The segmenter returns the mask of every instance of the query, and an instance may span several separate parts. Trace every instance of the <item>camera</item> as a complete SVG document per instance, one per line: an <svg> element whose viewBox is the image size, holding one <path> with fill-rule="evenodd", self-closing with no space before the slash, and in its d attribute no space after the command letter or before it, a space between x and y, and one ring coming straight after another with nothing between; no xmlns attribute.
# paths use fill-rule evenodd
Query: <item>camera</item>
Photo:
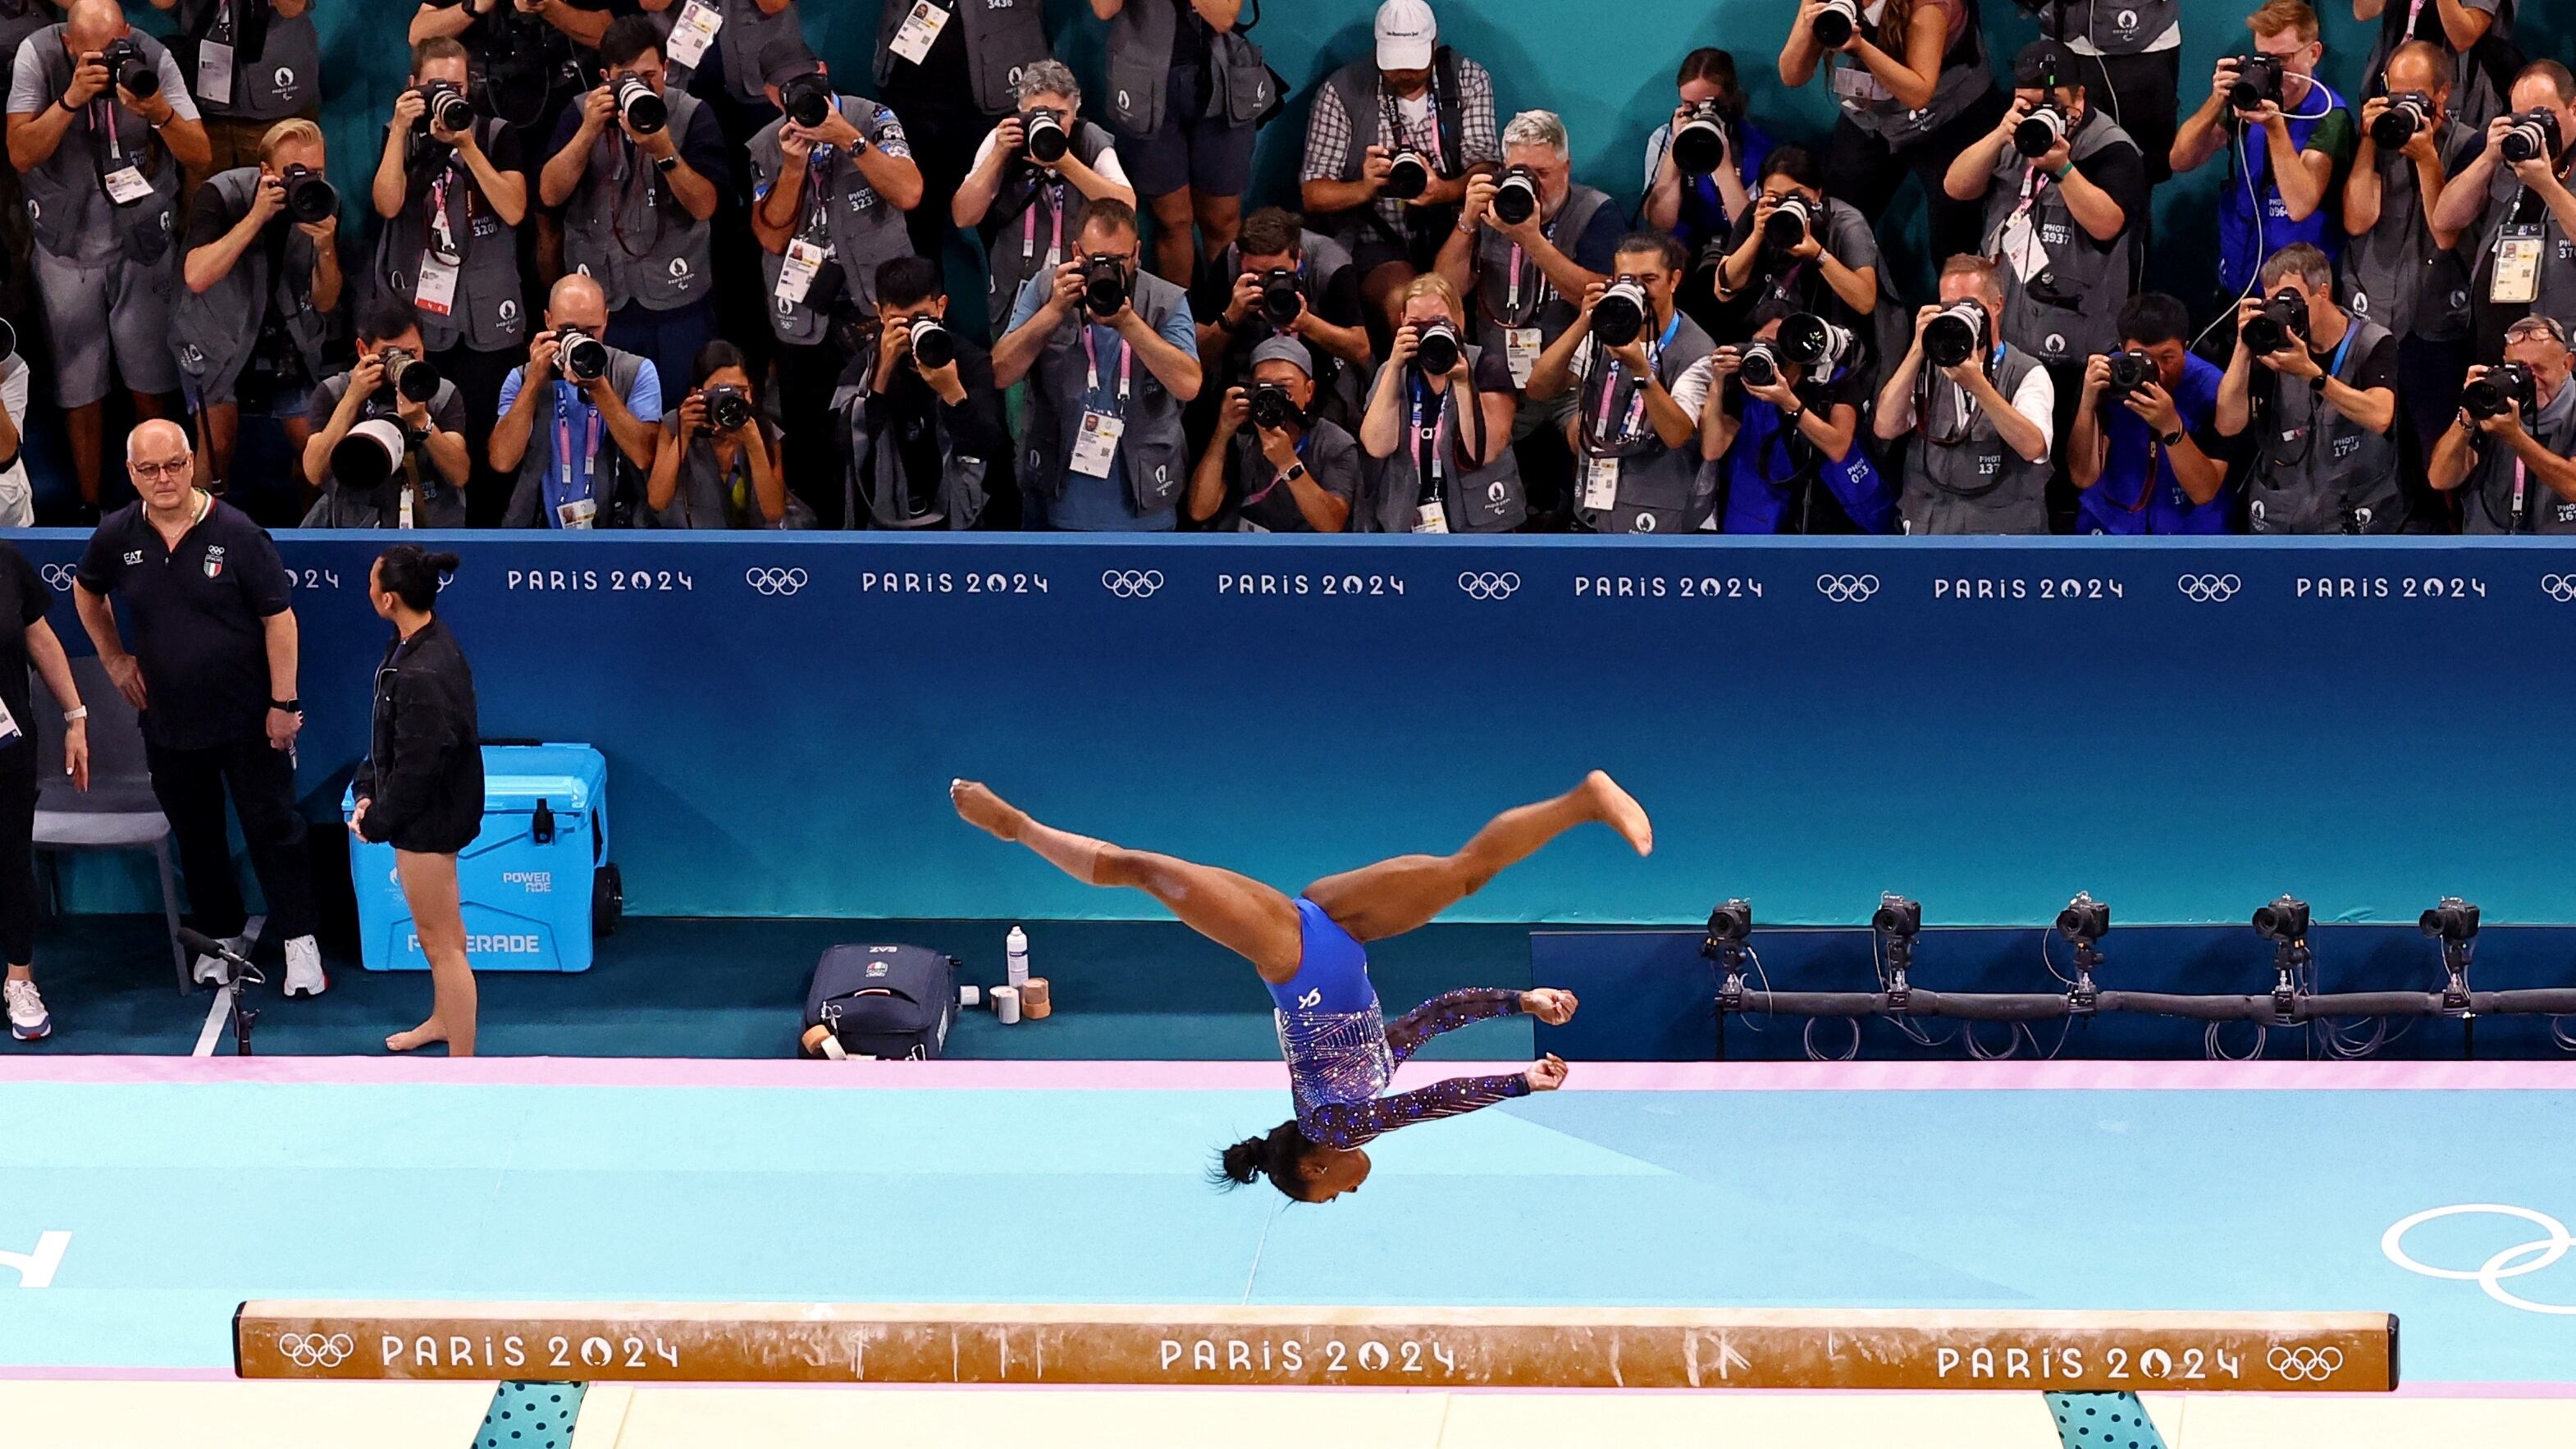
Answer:
<svg viewBox="0 0 2576 1449"><path fill-rule="evenodd" d="M1764 244L1774 251L1786 252L1804 243L1812 231L1817 211L1816 205L1803 195L1794 193L1779 197L1764 224L1763 233Z"/></svg>
<svg viewBox="0 0 2576 1449"><path fill-rule="evenodd" d="M791 122L809 130L821 126L833 112L835 101L833 89L827 78L820 72L809 72L791 78L780 87L780 109Z"/></svg>
<svg viewBox="0 0 2576 1449"><path fill-rule="evenodd" d="M2519 164L2535 160L2554 160L2558 154L2562 141L2555 114L2544 108L2536 108L2515 117L2499 142L2501 156L2508 163Z"/></svg>
<svg viewBox="0 0 2576 1449"><path fill-rule="evenodd" d="M1284 388L1276 384L1257 384L1249 394L1250 419L1258 427L1266 429L1281 429L1302 421L1303 413Z"/></svg>
<svg viewBox="0 0 2576 1449"><path fill-rule="evenodd" d="M702 393L710 431L718 433L733 433L749 423L753 415L752 403L742 390L728 383L703 388Z"/></svg>
<svg viewBox="0 0 2576 1449"><path fill-rule="evenodd" d="M1508 224L1517 225L1528 221L1539 209L1539 192L1536 177L1527 166L1514 166L1507 169L1499 180L1490 206L1496 217Z"/></svg>
<svg viewBox="0 0 2576 1449"><path fill-rule="evenodd" d="M447 80L434 80L417 87L414 92L424 100L424 113L415 123L415 134L425 139L430 137L434 129L455 133L464 132L473 122L473 106L458 86Z"/></svg>
<svg viewBox="0 0 2576 1449"><path fill-rule="evenodd" d="M2300 293L2285 287L2271 295L2263 304L2260 313L2246 321L2242 330L2242 339L2250 355L2261 356L2286 350L2296 341L2303 343L2309 332L2308 306Z"/></svg>
<svg viewBox="0 0 2576 1449"><path fill-rule="evenodd" d="M2446 896L2419 917L2419 927L2424 935L2454 942L2463 942L2474 938L2480 930L2480 907L2457 897Z"/></svg>
<svg viewBox="0 0 2576 1449"><path fill-rule="evenodd" d="M2093 899L2088 892L2079 892L2059 914L2054 925L2057 933L2067 941L2088 944L2097 942L2110 930L2110 912L2107 904Z"/></svg>
<svg viewBox="0 0 2576 1449"><path fill-rule="evenodd" d="M1297 272L1284 268L1272 268L1261 274L1259 281L1259 308L1264 321L1275 329L1283 329L1290 325L1304 309L1304 301L1298 283Z"/></svg>
<svg viewBox="0 0 2576 1449"><path fill-rule="evenodd" d="M2158 369L2153 359L2143 353L2123 350L2108 355L2108 380L2103 395L2104 406L2116 406L2157 379Z"/></svg>
<svg viewBox="0 0 2576 1449"><path fill-rule="evenodd" d="M1093 255L1083 261L1084 306L1095 316L1105 318L1113 315L1127 304L1129 284L1124 262L1115 256Z"/></svg>
<svg viewBox="0 0 2576 1449"><path fill-rule="evenodd" d="M432 363L401 348L384 348L381 355L383 385L405 401L421 404L433 402L443 381Z"/></svg>
<svg viewBox="0 0 2576 1449"><path fill-rule="evenodd" d="M913 320L909 334L909 349L917 368L928 370L943 368L954 362L957 354L955 340L938 317L922 316Z"/></svg>
<svg viewBox="0 0 2576 1449"><path fill-rule="evenodd" d="M2535 376L2525 364L2508 361L2488 368L2479 378L2465 385L2462 395L2462 407L2472 418L2481 420L2504 416L2510 408L2516 407L2527 424L2538 412Z"/></svg>
<svg viewBox="0 0 2576 1449"><path fill-rule="evenodd" d="M2025 158L2035 160L2045 155L2066 138L2071 128L2071 122L2066 114L2052 103L2035 109L2016 126L2012 139L2016 151Z"/></svg>
<svg viewBox="0 0 2576 1449"><path fill-rule="evenodd" d="M2231 109L2240 112L2253 110L2266 103L2278 105L2283 99L2283 65L2277 57L2256 53L2240 59L2236 81L2230 87L2229 102Z"/></svg>
<svg viewBox="0 0 2576 1449"><path fill-rule="evenodd" d="M1738 370L1739 376L1748 384L1765 387L1777 386L1781 379L1781 360L1778 347L1771 341L1756 340L1745 344L1740 348Z"/></svg>
<svg viewBox="0 0 2576 1449"><path fill-rule="evenodd" d="M160 87L160 77L156 68L144 58L140 48L131 36L122 36L106 44L99 53L99 63L108 70L116 87L139 99L146 99L158 94Z"/></svg>
<svg viewBox="0 0 2576 1449"><path fill-rule="evenodd" d="M1715 173L1723 164L1728 154L1723 112L1716 101L1708 100L1693 105L1671 137L1670 152L1677 169L1685 175L1702 176Z"/></svg>
<svg viewBox="0 0 2576 1449"><path fill-rule="evenodd" d="M283 186L285 214L295 222L305 224L317 223L337 213L339 202L337 191L322 174L300 163L286 167L280 178Z"/></svg>
<svg viewBox="0 0 2576 1449"><path fill-rule="evenodd" d="M1414 364L1425 376L1444 376L1455 370L1461 357L1461 344L1455 327L1444 318L1422 324L1418 332Z"/></svg>
<svg viewBox="0 0 2576 1449"><path fill-rule="evenodd" d="M641 77L627 75L615 81L613 95L619 117L628 130L639 136L658 133L666 126L668 118L667 104Z"/></svg>
<svg viewBox="0 0 2576 1449"><path fill-rule="evenodd" d="M1936 366L1944 369L1960 365L1979 355L1986 345L1990 322L1985 307L1973 300L1963 300L1949 306L1927 323L1923 332L1923 346L1928 359Z"/></svg>
<svg viewBox="0 0 2576 1449"><path fill-rule="evenodd" d="M577 325L567 324L555 330L559 346L558 361L565 374L576 382L588 383L604 375L609 365L608 349L605 344Z"/></svg>
<svg viewBox="0 0 2576 1449"><path fill-rule="evenodd" d="M1431 169L1427 159L1419 151L1406 147L1397 150L1392 158L1384 189L1386 194L1400 201L1413 201L1426 193L1431 177Z"/></svg>
<svg viewBox="0 0 2576 1449"><path fill-rule="evenodd" d="M1824 0L1824 5L1811 23L1811 37L1817 45L1829 50L1837 50L1847 43L1858 28L1860 17L1860 0Z"/></svg>
<svg viewBox="0 0 2576 1449"><path fill-rule="evenodd" d="M2389 103L2371 124L2370 135L2377 148L2384 152L2401 149L2430 124L2435 112L2431 99L2422 92L2409 91L2390 98Z"/></svg>
<svg viewBox="0 0 2576 1449"><path fill-rule="evenodd" d="M1920 933L1922 910L1920 903L1893 893L1885 893L1871 920L1872 929L1881 934L1902 938L1910 938Z"/></svg>
<svg viewBox="0 0 2576 1449"><path fill-rule="evenodd" d="M1777 333L1778 349L1782 359L1820 373L1829 373L1853 357L1857 339L1850 329L1812 313L1797 313L1783 320Z"/></svg>
<svg viewBox="0 0 2576 1449"><path fill-rule="evenodd" d="M2286 894L2257 909L2252 916L2252 926L2264 939L2279 944L2292 944L2305 940L2311 921L2311 912L2309 904Z"/></svg>
<svg viewBox="0 0 2576 1449"><path fill-rule="evenodd" d="M1727 947L1740 945L1748 940L1752 924L1752 910L1748 900L1737 898L1725 901L1716 907L1709 918L1701 954L1707 959L1716 959L1725 953Z"/></svg>
<svg viewBox="0 0 2576 1449"><path fill-rule="evenodd" d="M1643 286L1632 278L1623 276L1612 281L1593 311L1590 327L1594 341L1603 348L1626 347L1642 334L1652 313L1650 300Z"/></svg>
<svg viewBox="0 0 2576 1449"><path fill-rule="evenodd" d="M367 419L352 426L330 453L332 477L344 487L365 491L381 486L403 462L409 445L406 431L397 420L379 417Z"/></svg>
<svg viewBox="0 0 2576 1449"><path fill-rule="evenodd" d="M1069 148L1069 136L1063 123L1051 110L1036 110L1024 114L1025 148L1030 159L1042 165L1053 165L1062 160Z"/></svg>

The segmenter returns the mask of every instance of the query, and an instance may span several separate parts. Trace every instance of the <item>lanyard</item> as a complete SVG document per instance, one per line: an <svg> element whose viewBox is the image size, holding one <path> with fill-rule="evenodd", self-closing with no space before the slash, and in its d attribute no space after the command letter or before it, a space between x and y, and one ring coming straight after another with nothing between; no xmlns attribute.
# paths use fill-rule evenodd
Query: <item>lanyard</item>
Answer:
<svg viewBox="0 0 2576 1449"><path fill-rule="evenodd" d="M1408 138L1403 128L1400 109L1394 97L1382 88L1379 93L1383 144L1391 148L1401 148L1408 144ZM1422 147L1435 170L1445 169L1446 161L1442 153L1439 120L1439 108L1435 77L1434 86L1425 93L1431 103L1426 118L1426 134Z"/></svg>
<svg viewBox="0 0 2576 1449"><path fill-rule="evenodd" d="M831 162L835 148L818 144L807 155L804 194L805 216L799 232L803 240L823 242L829 233L829 205L827 195L831 173Z"/></svg>
<svg viewBox="0 0 2576 1449"><path fill-rule="evenodd" d="M1609 368L1602 385L1600 414L1593 431L1602 447L1623 445L1641 435L1647 400L1641 378L1632 389L1626 418L1615 435L1609 431L1625 366L1602 348L1599 356L1607 360ZM1656 364L1677 335L1681 315L1678 310L1649 351L1649 366Z"/></svg>
<svg viewBox="0 0 2576 1449"><path fill-rule="evenodd" d="M1083 340L1086 364L1087 395L1095 395L1100 391L1101 385L1095 347L1096 326L1085 323ZM1115 413L1122 416L1130 395L1132 349L1127 348L1122 341L1119 345L1119 366L1117 380Z"/></svg>
<svg viewBox="0 0 2576 1449"><path fill-rule="evenodd" d="M429 190L429 225L431 249L443 260L454 263L462 260L464 242L448 218L447 207L451 181L457 177L459 162L452 152L432 181ZM463 198L466 222L465 235L470 235L473 206L473 188L468 185Z"/></svg>
<svg viewBox="0 0 2576 1449"><path fill-rule="evenodd" d="M1263 486L1259 492L1247 496L1240 507L1248 508L1261 502L1272 494L1285 481L1285 475L1273 466L1271 481ZM1294 450L1301 464L1306 457L1311 440L1311 434L1301 434L1295 443ZM1258 452L1256 443L1256 455L1266 457Z"/></svg>
<svg viewBox="0 0 2576 1449"><path fill-rule="evenodd" d="M572 424L565 392L567 386L558 380L555 413L555 451L561 488L568 497L572 496L576 486L573 471ZM585 407L586 416L584 427L585 446L580 454L582 475L580 483L580 497L595 496L595 458L602 441L603 415L594 407Z"/></svg>
<svg viewBox="0 0 2576 1449"><path fill-rule="evenodd" d="M1022 208L1023 237L1022 258L1024 262L1033 260L1035 253L1034 242L1036 230L1036 198L1039 193L1047 194L1050 217L1050 241L1047 255L1050 266L1057 264L1063 255L1065 181L1058 175L1051 180L1033 181L1031 204Z"/></svg>
<svg viewBox="0 0 2576 1449"><path fill-rule="evenodd" d="M2034 205L2051 183L2052 179L2042 172L2037 162L2027 163L2017 206L2013 215L2017 217L2027 217Z"/></svg>
<svg viewBox="0 0 2576 1449"><path fill-rule="evenodd" d="M1432 391L1428 381L1416 379L1411 386L1409 435L1412 439L1423 480L1419 501L1437 501L1447 472L1447 432L1451 418L1450 396L1444 393L1434 410L1427 428L1424 420L1425 405ZM1427 453L1427 463L1421 463Z"/></svg>

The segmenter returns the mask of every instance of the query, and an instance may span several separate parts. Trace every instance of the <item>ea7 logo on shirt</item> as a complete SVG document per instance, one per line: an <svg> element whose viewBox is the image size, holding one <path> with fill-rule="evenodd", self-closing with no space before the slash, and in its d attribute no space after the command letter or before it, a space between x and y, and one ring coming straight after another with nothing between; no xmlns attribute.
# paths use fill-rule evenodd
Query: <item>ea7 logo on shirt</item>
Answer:
<svg viewBox="0 0 2576 1449"><path fill-rule="evenodd" d="M220 578L225 565L224 560L225 548L220 545L209 545L202 564L204 576L210 579Z"/></svg>
<svg viewBox="0 0 2576 1449"><path fill-rule="evenodd" d="M122 564L129 566L138 566L142 564L144 556L142 550L132 550L122 554Z"/></svg>

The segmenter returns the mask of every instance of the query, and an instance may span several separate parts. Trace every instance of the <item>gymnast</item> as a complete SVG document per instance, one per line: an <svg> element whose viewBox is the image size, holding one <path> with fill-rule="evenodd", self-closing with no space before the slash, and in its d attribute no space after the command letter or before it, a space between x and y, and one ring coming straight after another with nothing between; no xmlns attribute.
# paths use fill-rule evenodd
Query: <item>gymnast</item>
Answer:
<svg viewBox="0 0 2576 1449"><path fill-rule="evenodd" d="M1291 1199L1322 1203L1361 1186L1372 1168L1363 1144L1402 1125L1454 1115L1563 1084L1567 1065L1551 1053L1522 1073L1445 1080L1425 1088L1382 1098L1397 1066L1427 1038L1477 1020L1521 1011L1558 1026L1573 1016L1577 998L1563 989L1467 988L1446 993L1386 1024L1368 974L1364 944L1417 929L1559 834L1588 821L1610 826L1644 856L1653 848L1646 811L1605 773L1596 770L1564 796L1506 811L1449 856L1406 855L1314 882L1295 900L1236 872L1118 846L1041 824L978 782L955 780L951 799L963 819L1003 840L1019 842L1084 884L1143 889L1199 934L1248 958L1270 990L1298 1114L1271 1131L1222 1150L1220 1179L1241 1186L1262 1175Z"/></svg>

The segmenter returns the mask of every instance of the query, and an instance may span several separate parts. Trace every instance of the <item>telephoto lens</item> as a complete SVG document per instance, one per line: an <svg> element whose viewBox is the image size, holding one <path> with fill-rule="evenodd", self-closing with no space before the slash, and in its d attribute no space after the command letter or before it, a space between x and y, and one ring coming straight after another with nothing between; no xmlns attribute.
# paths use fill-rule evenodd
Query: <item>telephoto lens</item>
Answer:
<svg viewBox="0 0 2576 1449"><path fill-rule="evenodd" d="M1948 307L1925 326L1922 340L1926 356L1935 366L1946 369L1960 365L1979 355L1986 343L1988 320L1984 306L1972 300L1963 300Z"/></svg>
<svg viewBox="0 0 2576 1449"><path fill-rule="evenodd" d="M434 129L461 134L473 123L472 105L454 82L435 80L416 88L424 103L423 115L415 122L416 135L428 138Z"/></svg>
<svg viewBox="0 0 2576 1449"><path fill-rule="evenodd" d="M1096 317L1105 318L1112 316L1128 303L1128 279L1123 262L1114 256L1095 255L1087 258L1083 265L1085 307Z"/></svg>
<svg viewBox="0 0 2576 1449"><path fill-rule="evenodd" d="M909 336L910 351L918 368L934 370L945 367L956 361L956 342L940 320L925 316L913 320Z"/></svg>
<svg viewBox="0 0 2576 1449"><path fill-rule="evenodd" d="M1605 348L1625 347L1637 340L1644 330L1651 313L1651 304L1644 287L1633 278L1621 277L1611 283L1592 312L1591 331L1596 343Z"/></svg>
<svg viewBox="0 0 2576 1449"><path fill-rule="evenodd" d="M1461 344L1455 327L1444 318L1422 324L1418 332L1414 363L1417 369L1426 376L1444 376L1455 370L1461 357Z"/></svg>
<svg viewBox="0 0 2576 1449"><path fill-rule="evenodd" d="M401 398L412 403L427 404L436 398L442 379L430 362L401 348L385 348L382 353L382 376L385 385Z"/></svg>
<svg viewBox="0 0 2576 1449"><path fill-rule="evenodd" d="M2065 113L2053 105L2043 105L2029 114L2016 126L2013 136L2014 147L2021 156L2035 160L2047 154L2066 138L2071 124Z"/></svg>
<svg viewBox="0 0 2576 1449"><path fill-rule="evenodd" d="M731 433L739 430L751 421L753 410L750 400L740 389L728 383L704 388L703 395L709 427L717 433Z"/></svg>
<svg viewBox="0 0 2576 1449"><path fill-rule="evenodd" d="M2232 84L2229 96L2230 107L2236 111L2251 111L2266 103L2279 104L2283 95L2283 69L2279 58L2257 52L2240 59L2237 81Z"/></svg>
<svg viewBox="0 0 2576 1449"><path fill-rule="evenodd" d="M1811 37L1817 45L1829 50L1837 50L1847 43L1857 30L1860 16L1859 0L1824 0L1824 6L1811 22Z"/></svg>
<svg viewBox="0 0 2576 1449"><path fill-rule="evenodd" d="M2478 378L2466 384L2462 394L2462 407L2472 418L2482 420L2504 416L2510 409L2518 407L2527 424L2536 412L2536 378L2525 364L2507 361L2490 367Z"/></svg>
<svg viewBox="0 0 2576 1449"><path fill-rule="evenodd" d="M1493 213L1507 224L1517 225L1527 221L1538 211L1539 195L1535 175L1525 166L1512 166L1503 173L1491 202Z"/></svg>
<svg viewBox="0 0 2576 1449"><path fill-rule="evenodd" d="M1302 412L1283 387L1276 384L1261 384L1254 387L1249 397L1250 417L1256 426L1267 429L1284 429L1301 419Z"/></svg>
<svg viewBox="0 0 2576 1449"><path fill-rule="evenodd" d="M1409 147L1397 151L1391 159L1389 174L1384 186L1386 194L1400 201L1411 201L1419 198L1427 191L1431 176L1431 170L1426 158L1419 152Z"/></svg>
<svg viewBox="0 0 2576 1449"><path fill-rule="evenodd" d="M2103 401L2106 406L2116 406L2156 379L2157 371L2154 361L2144 353L2125 350L2111 353L2108 358L2108 381L2103 394Z"/></svg>
<svg viewBox="0 0 2576 1449"><path fill-rule="evenodd" d="M1765 245L1775 251L1786 252L1804 243L1812 230L1816 212L1815 206L1803 195L1789 194L1780 198L1764 224L1763 236Z"/></svg>
<svg viewBox="0 0 2576 1449"><path fill-rule="evenodd" d="M829 80L818 71L791 78L780 87L780 110L796 125L811 130L824 124L834 109L835 98Z"/></svg>
<svg viewBox="0 0 2576 1449"><path fill-rule="evenodd" d="M608 369L609 357L606 345L579 326L568 324L557 329L559 361L566 375L577 382L589 382L603 376Z"/></svg>
<svg viewBox="0 0 2576 1449"><path fill-rule="evenodd" d="M349 428L329 456L333 479L343 487L363 492L381 486L401 465L407 453L408 441L404 427L394 419L380 417L365 419Z"/></svg>
<svg viewBox="0 0 2576 1449"><path fill-rule="evenodd" d="M288 166L282 174L285 213L293 221L304 224L317 223L337 213L338 195L335 188L320 173L300 164Z"/></svg>
<svg viewBox="0 0 2576 1449"><path fill-rule="evenodd" d="M666 103L647 82L637 76L623 76L616 82L613 94L620 117L627 129L640 136L658 133L666 127L668 116Z"/></svg>
<svg viewBox="0 0 2576 1449"><path fill-rule="evenodd" d="M2536 108L2515 117L2498 144L2504 160L2514 165L2537 160L2554 160L2562 140L2555 115L2546 108Z"/></svg>
<svg viewBox="0 0 2576 1449"><path fill-rule="evenodd" d="M2429 97L2420 92L2411 91L2394 96L2371 125L2370 136L2380 151L2400 150L2428 125L2434 109Z"/></svg>
<svg viewBox="0 0 2576 1449"><path fill-rule="evenodd" d="M1702 101L1692 106L1671 138L1670 153L1678 170L1685 175L1702 176L1712 174L1725 163L1727 147L1723 113L1715 101Z"/></svg>
<svg viewBox="0 0 2576 1449"><path fill-rule="evenodd" d="M115 86L140 99L147 99L159 93L160 77L156 68L144 59L140 48L130 36L122 36L105 45L100 52L100 63L109 71Z"/></svg>
<svg viewBox="0 0 2576 1449"><path fill-rule="evenodd" d="M1296 272L1285 268L1274 268L1262 273L1260 280L1260 310L1264 320L1275 329L1283 329L1290 325L1305 308Z"/></svg>
<svg viewBox="0 0 2576 1449"><path fill-rule="evenodd" d="M1811 313L1798 313L1784 319L1778 332L1779 349L1785 360L1819 372L1830 372L1849 360L1855 351L1856 338L1850 329Z"/></svg>
<svg viewBox="0 0 2576 1449"><path fill-rule="evenodd" d="M1741 348L1738 373L1750 385L1766 387L1776 386L1781 380L1780 362L1778 350L1772 342L1758 340L1746 344Z"/></svg>
<svg viewBox="0 0 2576 1449"><path fill-rule="evenodd" d="M1026 151L1030 159L1042 165L1053 165L1061 161L1069 149L1069 140L1064 124L1050 111L1040 110L1027 113L1024 117Z"/></svg>
<svg viewBox="0 0 2576 1449"><path fill-rule="evenodd" d="M2244 324L2243 339L2249 353L2257 357L2287 350L2295 341L2304 339L2310 330L2307 306L2300 293L2284 287L2265 301L2260 312Z"/></svg>

